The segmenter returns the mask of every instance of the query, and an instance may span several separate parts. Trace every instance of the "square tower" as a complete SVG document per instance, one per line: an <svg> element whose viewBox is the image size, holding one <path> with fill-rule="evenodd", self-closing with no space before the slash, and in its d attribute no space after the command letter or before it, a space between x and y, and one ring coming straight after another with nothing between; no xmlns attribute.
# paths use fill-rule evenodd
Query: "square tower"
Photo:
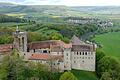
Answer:
<svg viewBox="0 0 120 80"><path fill-rule="evenodd" d="M22 32L18 29L18 25L16 31L16 32L13 33L14 39L14 43L13 43L16 49L17 49L22 52L27 52L27 32Z"/></svg>

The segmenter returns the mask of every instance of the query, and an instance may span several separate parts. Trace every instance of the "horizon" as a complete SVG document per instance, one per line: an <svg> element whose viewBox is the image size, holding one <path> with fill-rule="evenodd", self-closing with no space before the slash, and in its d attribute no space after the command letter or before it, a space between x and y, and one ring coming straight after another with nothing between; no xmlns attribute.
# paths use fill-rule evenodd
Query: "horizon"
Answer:
<svg viewBox="0 0 120 80"><path fill-rule="evenodd" d="M106 0L99 0L101 1L95 0L91 0L91 4L89 1L90 0L83 0L85 1L79 0L73 0L75 1L71 0L67 1L69 0L3 0L5 1L0 0L1 3L11 3L21 5L57 5L72 6L120 6L120 0L119 1L111 0L112 1Z"/></svg>

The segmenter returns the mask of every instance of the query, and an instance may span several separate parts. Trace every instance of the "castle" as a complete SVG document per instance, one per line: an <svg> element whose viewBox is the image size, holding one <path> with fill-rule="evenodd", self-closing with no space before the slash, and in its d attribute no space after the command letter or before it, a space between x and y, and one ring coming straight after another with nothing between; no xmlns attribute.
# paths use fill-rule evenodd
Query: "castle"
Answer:
<svg viewBox="0 0 120 80"><path fill-rule="evenodd" d="M46 64L52 66L52 67L55 71L56 69L60 71L75 69L82 70L91 71L95 71L95 56L96 58L95 50L96 48L94 44L90 43L86 43L82 41L77 37L74 35L71 40L69 44L67 44L60 40L51 40L35 42L28 43L27 40L27 32L22 32L17 29L16 32L13 33L14 38L14 42L11 46L10 43L7 48L0 49L0 51L6 49L10 50L11 49L12 49L14 45L14 49L15 48L20 51L21 54L19 55L24 56L25 60L35 62L39 62L43 64ZM2 48L1 45L0 47Z"/></svg>

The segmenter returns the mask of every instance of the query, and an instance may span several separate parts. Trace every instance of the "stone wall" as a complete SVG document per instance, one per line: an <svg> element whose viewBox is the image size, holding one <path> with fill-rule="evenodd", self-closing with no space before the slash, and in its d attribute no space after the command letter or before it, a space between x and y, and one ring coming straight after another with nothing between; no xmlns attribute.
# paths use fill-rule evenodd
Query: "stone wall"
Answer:
<svg viewBox="0 0 120 80"><path fill-rule="evenodd" d="M83 70L90 71L95 71L95 52L73 52L71 53L72 59L71 58L72 62L72 68L75 69Z"/></svg>

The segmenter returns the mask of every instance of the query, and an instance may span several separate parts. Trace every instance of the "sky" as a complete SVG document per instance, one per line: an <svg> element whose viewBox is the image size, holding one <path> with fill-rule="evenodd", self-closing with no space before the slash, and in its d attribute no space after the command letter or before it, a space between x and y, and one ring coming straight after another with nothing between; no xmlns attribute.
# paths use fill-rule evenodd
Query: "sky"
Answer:
<svg viewBox="0 0 120 80"><path fill-rule="evenodd" d="M120 6L120 0L0 0L0 2L8 2L20 4L31 5L59 5L74 6Z"/></svg>

